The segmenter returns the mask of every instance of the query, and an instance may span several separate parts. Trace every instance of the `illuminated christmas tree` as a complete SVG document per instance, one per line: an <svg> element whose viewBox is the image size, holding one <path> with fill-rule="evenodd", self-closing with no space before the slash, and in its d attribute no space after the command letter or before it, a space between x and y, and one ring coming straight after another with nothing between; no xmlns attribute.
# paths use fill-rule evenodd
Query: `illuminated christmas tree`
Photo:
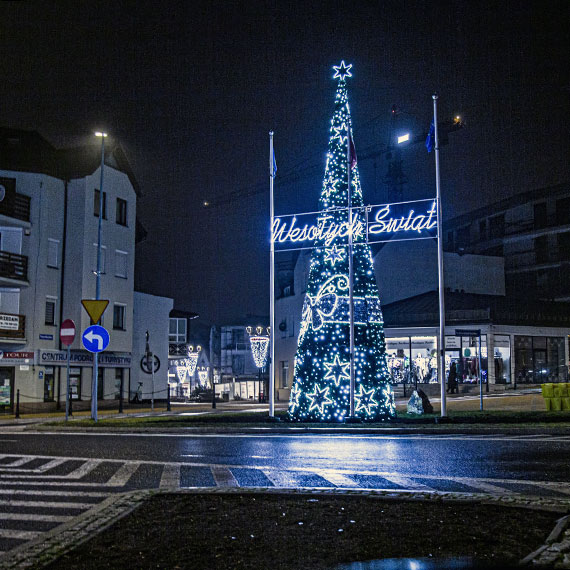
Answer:
<svg viewBox="0 0 570 570"><path fill-rule="evenodd" d="M350 416L350 333L349 242L348 233L352 233L352 250L354 346L354 417L366 420L382 420L395 416L394 398L388 381L389 375L386 363L383 321L371 252L365 238L365 214L353 140L351 118L347 95L346 77L351 77L350 68L343 63L334 67L338 81L334 114L332 119L325 172L319 205L320 216L319 223L338 223L339 229L334 238L317 236L312 255L306 296L303 309L295 363L294 380L289 405L289 419L296 421L341 421ZM351 192L352 223L349 222L349 183Z"/></svg>

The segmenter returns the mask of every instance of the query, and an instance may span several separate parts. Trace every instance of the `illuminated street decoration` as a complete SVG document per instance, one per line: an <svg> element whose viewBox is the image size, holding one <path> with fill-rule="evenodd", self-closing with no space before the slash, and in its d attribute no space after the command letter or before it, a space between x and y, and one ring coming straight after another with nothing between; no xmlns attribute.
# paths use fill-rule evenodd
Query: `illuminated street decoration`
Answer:
<svg viewBox="0 0 570 570"><path fill-rule="evenodd" d="M205 386L207 383L209 371L209 367L205 367L203 366L198 369L198 374L199 382L201 386Z"/></svg>
<svg viewBox="0 0 570 570"><path fill-rule="evenodd" d="M332 379L337 387L343 379L346 380L350 380L350 375L349 371L350 363L348 362L340 362L340 358L337 353L332 363L325 362L324 365L327 370L324 379Z"/></svg>
<svg viewBox="0 0 570 570"><path fill-rule="evenodd" d="M187 353L186 364L190 378L192 378L195 372L200 351L201 351L201 346L198 345L195 351L193 345L189 345Z"/></svg>
<svg viewBox="0 0 570 570"><path fill-rule="evenodd" d="M272 230L272 240L276 247L282 250L312 248L315 242L323 242L330 250L332 243L346 245L348 241L348 236L352 235L354 241L363 240L369 243L376 243L395 238L403 240L433 238L437 227L437 211L435 199L429 199L410 202L367 206L368 223L363 215L364 207L358 211L353 210L353 219L348 221L348 208L341 208L335 211L328 209L317 212L275 217ZM324 196L328 199L335 193L339 180L326 182ZM345 221L338 222L339 213L346 217Z"/></svg>
<svg viewBox="0 0 570 570"><path fill-rule="evenodd" d="M326 249L325 260L330 262L333 267L337 261L342 261L344 257L345 253L343 248L338 248L335 243L332 248Z"/></svg>
<svg viewBox="0 0 570 570"><path fill-rule="evenodd" d="M348 181L348 145L354 140L345 79L351 76L349 67L343 62L335 70L338 81L333 118L331 122L328 149L318 211L311 214L276 218L272 228L272 240L277 249L301 249L305 247L312 249L307 290L302 311L297 351L294 360L294 377L287 416L293 421L343 421L350 415L350 330L351 296L353 301L354 343L353 357L355 386L354 395L354 414L356 419L381 421L393 417L395 412L386 359L383 319L370 249L367 242L369 225L375 224L376 237L382 238L395 228L399 233L389 234L390 239L407 230L422 238L427 230L430 205L423 204L410 216L411 204L390 205L389 211L364 208L358 168L354 154L350 155L350 188ZM349 288L349 258L347 244L350 235L352 239L353 284ZM347 209L349 188L352 210ZM403 217L402 224L394 222ZM387 225L382 233L381 223Z"/></svg>
<svg viewBox="0 0 570 570"><path fill-rule="evenodd" d="M311 402L309 409L309 412L314 409L318 409L318 412L322 415L324 412L325 407L333 403L333 401L329 398L329 394L330 388L328 387L322 389L317 385L312 393L307 394L307 397Z"/></svg>
<svg viewBox="0 0 570 570"><path fill-rule="evenodd" d="M353 77L349 70L352 68L352 64L346 65L342 59L340 66L332 66L336 73L333 77L333 79L339 78L342 81L344 81L345 77Z"/></svg>
<svg viewBox="0 0 570 570"><path fill-rule="evenodd" d="M253 331L252 327L247 327L246 329L249 334L253 360L257 368L264 368L267 363L269 344L270 340L269 336L265 336L261 335L263 328L259 326L256 329L257 336L251 336Z"/></svg>
<svg viewBox="0 0 570 570"><path fill-rule="evenodd" d="M188 368L185 366L178 366L176 367L177 375L181 383L185 382L185 379L188 372Z"/></svg>

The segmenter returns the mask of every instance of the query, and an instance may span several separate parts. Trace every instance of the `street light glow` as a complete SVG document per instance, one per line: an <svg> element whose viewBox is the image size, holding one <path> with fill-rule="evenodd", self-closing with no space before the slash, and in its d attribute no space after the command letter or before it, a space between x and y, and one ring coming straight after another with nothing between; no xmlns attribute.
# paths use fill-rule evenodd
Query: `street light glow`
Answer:
<svg viewBox="0 0 570 570"><path fill-rule="evenodd" d="M107 133L102 132L98 131L93 134L97 137L106 137L108 136Z"/></svg>
<svg viewBox="0 0 570 570"><path fill-rule="evenodd" d="M407 133L403 135L397 137L397 143L400 144L409 141L410 137L409 133Z"/></svg>

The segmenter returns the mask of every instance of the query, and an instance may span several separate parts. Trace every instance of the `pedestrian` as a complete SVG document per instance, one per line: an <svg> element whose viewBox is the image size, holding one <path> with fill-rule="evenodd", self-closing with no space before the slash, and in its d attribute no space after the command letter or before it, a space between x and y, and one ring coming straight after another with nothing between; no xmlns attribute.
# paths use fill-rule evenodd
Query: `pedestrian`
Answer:
<svg viewBox="0 0 570 570"><path fill-rule="evenodd" d="M448 386L446 392L449 393L459 393L458 386L457 378L456 363L452 361L450 368L448 376Z"/></svg>

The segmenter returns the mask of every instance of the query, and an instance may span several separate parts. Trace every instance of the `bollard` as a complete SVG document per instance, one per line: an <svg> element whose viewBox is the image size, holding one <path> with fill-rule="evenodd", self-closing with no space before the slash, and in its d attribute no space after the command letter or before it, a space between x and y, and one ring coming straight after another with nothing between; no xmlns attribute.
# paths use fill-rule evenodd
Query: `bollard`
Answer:
<svg viewBox="0 0 570 570"><path fill-rule="evenodd" d="M15 415L15 419L19 419L20 417L20 391L18 388L17 392L16 407Z"/></svg>
<svg viewBox="0 0 570 570"><path fill-rule="evenodd" d="M171 410L170 393L170 389L168 386L167 391L167 411L170 412Z"/></svg>

